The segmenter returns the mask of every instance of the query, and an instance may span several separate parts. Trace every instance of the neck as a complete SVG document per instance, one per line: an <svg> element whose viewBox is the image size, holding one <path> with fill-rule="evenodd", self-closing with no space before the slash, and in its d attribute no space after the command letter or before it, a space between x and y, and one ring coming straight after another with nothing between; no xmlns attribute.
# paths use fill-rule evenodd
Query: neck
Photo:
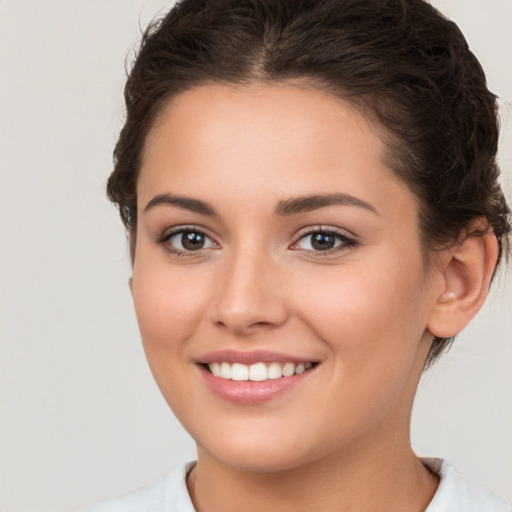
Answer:
<svg viewBox="0 0 512 512"><path fill-rule="evenodd" d="M240 471L214 459L202 450L198 449L198 463L188 479L189 491L197 512L211 512L220 510L227 512L272 510L300 512L346 511L423 512L432 498L439 481L422 465L413 452L408 441L404 444L396 433L390 430L386 443L379 443L379 447L367 445L364 451L355 446L338 453L332 453L326 458L296 466L292 469L268 472Z"/></svg>

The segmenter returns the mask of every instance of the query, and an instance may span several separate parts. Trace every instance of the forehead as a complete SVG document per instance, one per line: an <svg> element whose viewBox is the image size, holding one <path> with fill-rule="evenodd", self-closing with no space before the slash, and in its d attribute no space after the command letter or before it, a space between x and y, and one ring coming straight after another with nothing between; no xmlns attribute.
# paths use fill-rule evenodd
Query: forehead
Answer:
<svg viewBox="0 0 512 512"><path fill-rule="evenodd" d="M246 86L211 85L194 88L173 98L162 112L147 139L138 186L140 208L155 195L161 193L176 193L197 197L210 196L214 189L227 200L247 203L257 197L271 201L279 198L310 193L340 192L378 201L384 194L408 192L385 163L386 146L383 142L378 127L346 102L327 93L298 84L254 84Z"/></svg>
<svg viewBox="0 0 512 512"><path fill-rule="evenodd" d="M370 143L379 154L383 148L380 135L380 127L364 118L350 103L321 90L303 84L286 82L281 84L219 85L203 85L183 92L172 98L161 111L148 137L144 153L143 164L147 162L147 156L163 138L168 142L171 136L181 147L183 142L201 142L202 147L210 146L215 149L228 146L233 150L237 147L246 152L251 147L256 150L271 141L281 148L283 153L294 143L308 149L312 141L318 144L320 136L328 147L333 141L337 145L342 144L347 134L340 136L336 131L343 125L349 125L353 132L356 128L359 135L364 135L364 140L353 138L352 142L362 149Z"/></svg>

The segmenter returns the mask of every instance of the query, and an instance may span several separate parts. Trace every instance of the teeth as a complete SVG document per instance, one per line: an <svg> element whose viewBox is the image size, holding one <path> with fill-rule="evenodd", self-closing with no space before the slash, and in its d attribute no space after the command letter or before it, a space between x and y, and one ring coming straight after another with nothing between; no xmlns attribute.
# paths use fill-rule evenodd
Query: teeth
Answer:
<svg viewBox="0 0 512 512"><path fill-rule="evenodd" d="M288 377L292 376L295 372L295 365L292 363L285 363L282 369L282 374L284 377Z"/></svg>
<svg viewBox="0 0 512 512"><path fill-rule="evenodd" d="M220 366L220 374L216 376L219 376L225 379L231 379L231 366L228 362L223 362Z"/></svg>
<svg viewBox="0 0 512 512"><path fill-rule="evenodd" d="M267 369L267 375L268 379L272 379L281 378L282 376L282 371L281 364L277 363L278 362L273 362L272 364L271 362Z"/></svg>
<svg viewBox="0 0 512 512"><path fill-rule="evenodd" d="M216 362L209 364L209 368L211 372L214 376L219 377L222 375L221 372L221 365L218 363Z"/></svg>
<svg viewBox="0 0 512 512"><path fill-rule="evenodd" d="M246 365L238 363L234 363L231 367L231 380L240 381L247 381L249 377L249 367Z"/></svg>
<svg viewBox="0 0 512 512"><path fill-rule="evenodd" d="M270 379L275 379L283 377L289 377L300 374L314 366L311 362L295 364L290 362L282 364L277 362L267 363L259 362L251 365L247 365L239 363L235 363L231 364L227 362L214 362L208 364L208 368L214 376L229 380L242 381L264 381Z"/></svg>
<svg viewBox="0 0 512 512"><path fill-rule="evenodd" d="M295 373L298 374L303 373L305 370L305 366L304 364L300 364L296 366Z"/></svg>
<svg viewBox="0 0 512 512"><path fill-rule="evenodd" d="M268 374L266 365L263 363L257 363L250 366L248 372L249 376L249 380L254 381L263 381L268 379Z"/></svg>

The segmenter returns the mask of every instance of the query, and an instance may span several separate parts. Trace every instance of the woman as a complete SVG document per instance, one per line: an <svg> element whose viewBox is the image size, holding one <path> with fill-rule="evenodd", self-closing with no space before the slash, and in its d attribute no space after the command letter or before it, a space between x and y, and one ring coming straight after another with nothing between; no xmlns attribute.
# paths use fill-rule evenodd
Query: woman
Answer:
<svg viewBox="0 0 512 512"><path fill-rule="evenodd" d="M445 461L418 459L410 446L409 431L412 406L420 376L480 310L496 268L508 249L509 210L498 183L496 97L487 90L484 73L455 25L422 0L227 0L215 1L185 0L147 30L126 86L127 119L115 150L115 168L108 185L109 197L117 204L130 238L133 273L131 288L144 347L152 372L168 404L198 445L197 462L183 466L161 481L93 510L250 511L254 510L505 511L512 507L454 472Z"/></svg>

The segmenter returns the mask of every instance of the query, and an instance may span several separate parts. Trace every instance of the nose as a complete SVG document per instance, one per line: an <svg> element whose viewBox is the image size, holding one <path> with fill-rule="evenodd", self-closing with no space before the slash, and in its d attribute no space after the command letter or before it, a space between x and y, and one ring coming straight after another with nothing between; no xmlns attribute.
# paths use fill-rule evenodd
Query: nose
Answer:
<svg viewBox="0 0 512 512"><path fill-rule="evenodd" d="M222 267L215 279L213 299L209 306L210 320L218 327L223 328L238 336L247 336L257 332L274 329L284 324L288 317L288 313L282 271L277 263L270 257L266 257L260 253L248 250L234 255L223 262Z"/></svg>

